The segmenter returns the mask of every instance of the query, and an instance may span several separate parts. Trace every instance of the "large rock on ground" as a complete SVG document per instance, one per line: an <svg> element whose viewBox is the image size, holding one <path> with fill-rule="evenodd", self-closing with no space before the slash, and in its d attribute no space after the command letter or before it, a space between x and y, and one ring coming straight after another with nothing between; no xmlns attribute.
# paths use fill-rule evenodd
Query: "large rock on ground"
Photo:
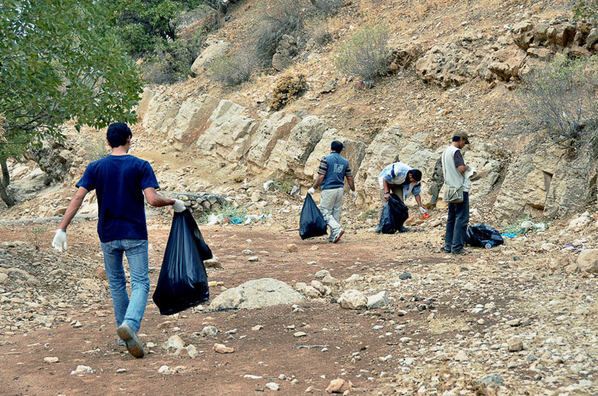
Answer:
<svg viewBox="0 0 598 396"><path fill-rule="evenodd" d="M215 41L202 51L200 55L196 58L191 68L191 76L196 77L202 73L203 73L205 67L206 67L213 61L226 55L226 54L232 43L220 41Z"/></svg>
<svg viewBox="0 0 598 396"><path fill-rule="evenodd" d="M584 272L593 273L595 274L598 273L598 249L589 249L581 252L577 260L577 265L580 270Z"/></svg>
<svg viewBox="0 0 598 396"><path fill-rule="evenodd" d="M210 305L210 308L215 310L234 309L252 309L278 305L295 303L303 301L306 298L300 294L287 284L281 281L269 278L263 278L246 282L235 288L228 289L215 298Z"/></svg>

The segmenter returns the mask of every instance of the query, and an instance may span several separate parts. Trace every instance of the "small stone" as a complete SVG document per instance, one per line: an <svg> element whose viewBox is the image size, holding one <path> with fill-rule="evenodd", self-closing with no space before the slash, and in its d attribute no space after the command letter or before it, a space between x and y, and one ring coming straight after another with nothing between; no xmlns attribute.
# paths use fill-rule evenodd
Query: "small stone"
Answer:
<svg viewBox="0 0 598 396"><path fill-rule="evenodd" d="M307 334L304 332L296 332L292 335L295 335L293 336L297 338L300 337L305 337Z"/></svg>
<svg viewBox="0 0 598 396"><path fill-rule="evenodd" d="M266 384L266 387L271 390L278 391L280 389L279 385L273 382L271 382Z"/></svg>
<svg viewBox="0 0 598 396"><path fill-rule="evenodd" d="M287 252L291 253L299 251L298 250L298 248L296 244L287 244L286 248Z"/></svg>
<svg viewBox="0 0 598 396"><path fill-rule="evenodd" d="M163 330L174 327L174 324L170 321L166 321L159 324L158 324L157 328L161 330Z"/></svg>
<svg viewBox="0 0 598 396"><path fill-rule="evenodd" d="M253 257L249 257L247 261L250 262L257 262L259 261L259 257L257 256L251 256Z"/></svg>
<svg viewBox="0 0 598 396"><path fill-rule="evenodd" d="M122 373L126 373L127 371L127 369L121 368L122 369L118 369L117 368L116 373L120 374Z"/></svg>
<svg viewBox="0 0 598 396"><path fill-rule="evenodd" d="M256 325L251 328L254 331L258 331L260 330L265 326L261 325Z"/></svg>
<svg viewBox="0 0 598 396"><path fill-rule="evenodd" d="M158 373L166 375L170 375L174 373L175 372L166 365L164 365L159 368Z"/></svg>
<svg viewBox="0 0 598 396"><path fill-rule="evenodd" d="M44 360L44 362L50 364L59 362L59 358L57 357L45 357Z"/></svg>
<svg viewBox="0 0 598 396"><path fill-rule="evenodd" d="M213 337L217 335L218 331L218 329L214 326L205 326L202 330L201 334L206 337Z"/></svg>
<svg viewBox="0 0 598 396"><path fill-rule="evenodd" d="M352 385L351 381L348 381L341 378L338 378L331 381L329 386L326 388L326 392L329 393L343 393L347 391L350 391L353 385Z"/></svg>
<svg viewBox="0 0 598 396"><path fill-rule="evenodd" d="M412 277L413 276L409 273L404 273L400 275L399 274L399 279L404 280L411 279Z"/></svg>
<svg viewBox="0 0 598 396"><path fill-rule="evenodd" d="M516 352L520 351L524 349L523 341L521 339L517 338L512 338L508 340L508 351L511 352Z"/></svg>
<svg viewBox="0 0 598 396"><path fill-rule="evenodd" d="M234 353L234 348L225 346L224 344L220 344L216 343L215 345L214 343L214 350L216 353L225 354Z"/></svg>

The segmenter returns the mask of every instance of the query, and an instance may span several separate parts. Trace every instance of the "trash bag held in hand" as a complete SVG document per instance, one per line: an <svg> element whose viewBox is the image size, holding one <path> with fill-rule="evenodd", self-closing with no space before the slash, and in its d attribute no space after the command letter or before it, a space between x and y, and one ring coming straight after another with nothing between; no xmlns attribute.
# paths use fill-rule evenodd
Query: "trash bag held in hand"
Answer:
<svg viewBox="0 0 598 396"><path fill-rule="evenodd" d="M173 220L156 289L153 295L153 301L158 307L162 315L170 315L197 305L209 299L209 290L206 270L203 261L213 258L211 250L205 242L199 229L189 210L174 214Z"/></svg>
<svg viewBox="0 0 598 396"><path fill-rule="evenodd" d="M307 193L301 213L300 220L300 235L302 239L305 239L320 236L327 235L327 223L319 209L310 194Z"/></svg>
<svg viewBox="0 0 598 396"><path fill-rule="evenodd" d="M382 234L393 234L398 231L400 231L403 227L404 222L408 219L408 208L400 199L396 194L390 194L389 198L383 209L379 225Z"/></svg>
<svg viewBox="0 0 598 396"><path fill-rule="evenodd" d="M495 229L485 224L480 223L478 224L474 224L469 227L466 234L466 244L477 247L485 247L490 248L501 245L505 242L499 232Z"/></svg>

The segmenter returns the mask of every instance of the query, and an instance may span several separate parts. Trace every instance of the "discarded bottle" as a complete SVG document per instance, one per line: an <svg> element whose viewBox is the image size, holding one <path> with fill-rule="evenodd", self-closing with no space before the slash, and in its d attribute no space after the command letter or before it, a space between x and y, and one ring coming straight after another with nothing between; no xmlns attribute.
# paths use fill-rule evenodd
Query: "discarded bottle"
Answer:
<svg viewBox="0 0 598 396"><path fill-rule="evenodd" d="M486 249L490 249L492 248L492 244L491 243L487 243L484 245Z"/></svg>

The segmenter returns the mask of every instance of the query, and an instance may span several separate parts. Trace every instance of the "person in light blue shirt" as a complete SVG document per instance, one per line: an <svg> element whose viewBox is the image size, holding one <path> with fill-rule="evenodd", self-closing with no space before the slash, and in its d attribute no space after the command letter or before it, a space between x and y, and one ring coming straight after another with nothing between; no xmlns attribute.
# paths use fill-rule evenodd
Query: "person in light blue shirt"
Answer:
<svg viewBox="0 0 598 396"><path fill-rule="evenodd" d="M422 173L420 170L411 168L409 165L399 162L395 162L385 167L381 172L378 177L380 189L380 196L382 205L384 206L392 193L396 194L404 204L409 196L413 195L419 207L421 216L427 213L420 198ZM404 227L404 231L408 230Z"/></svg>

